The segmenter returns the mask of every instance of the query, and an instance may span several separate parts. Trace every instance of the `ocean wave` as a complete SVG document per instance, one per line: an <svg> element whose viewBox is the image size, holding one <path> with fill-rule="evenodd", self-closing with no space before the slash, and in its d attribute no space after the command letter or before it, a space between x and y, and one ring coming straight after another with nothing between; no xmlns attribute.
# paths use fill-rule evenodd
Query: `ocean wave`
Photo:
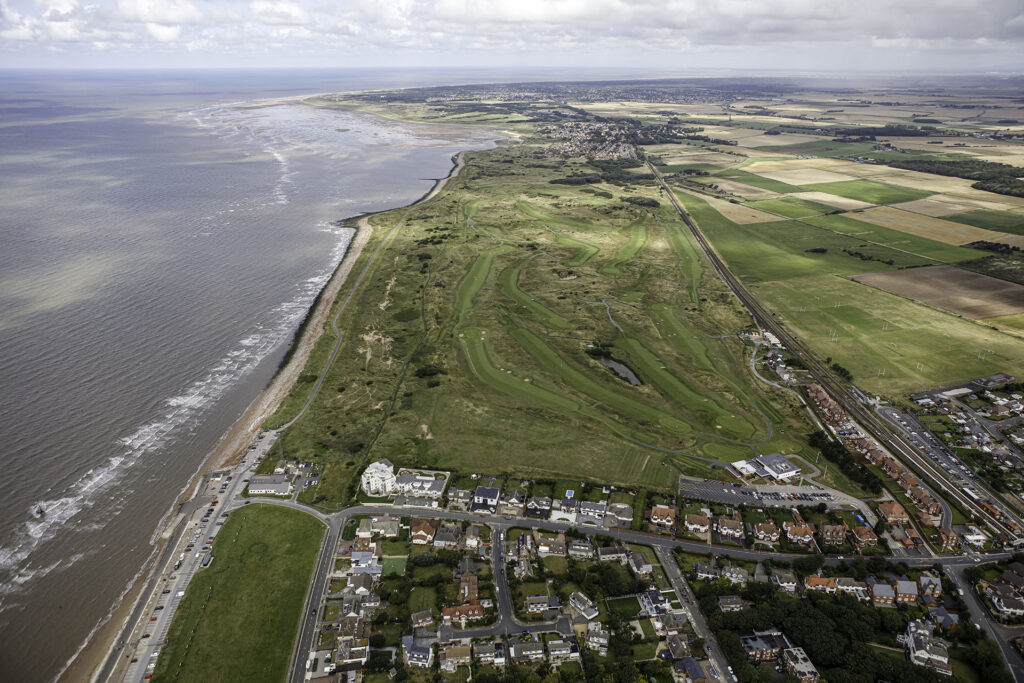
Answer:
<svg viewBox="0 0 1024 683"><path fill-rule="evenodd" d="M0 548L0 604L4 596L16 592L27 583L48 573L52 568L28 568L33 552L71 525L77 532L101 527L82 527L82 514L99 502L104 502L104 514L113 517L121 511L130 491L122 491L115 497L111 491L144 456L159 451L184 430L198 426L201 417L233 386L257 367L275 347L284 342L296 327L345 254L355 230L323 223L320 228L338 237L326 265L309 278L298 283L295 295L270 311L266 322L256 324L198 380L176 395L164 400L164 413L119 440L122 452L109 458L103 465L89 470L57 497L38 500L29 507L27 520L14 532L15 541ZM82 558L75 556L61 562L65 567ZM88 523L95 525L99 521L91 518Z"/></svg>

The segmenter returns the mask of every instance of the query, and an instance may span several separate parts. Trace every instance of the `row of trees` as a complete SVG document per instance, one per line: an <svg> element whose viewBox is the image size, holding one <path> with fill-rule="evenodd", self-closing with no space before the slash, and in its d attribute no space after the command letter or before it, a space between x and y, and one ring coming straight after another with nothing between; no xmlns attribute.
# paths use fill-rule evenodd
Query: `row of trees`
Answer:
<svg viewBox="0 0 1024 683"><path fill-rule="evenodd" d="M811 434L808 440L811 446L819 450L824 457L838 466L847 477L871 493L880 493L883 489L882 481L870 470L855 459L843 445L831 439L823 432L819 430Z"/></svg>

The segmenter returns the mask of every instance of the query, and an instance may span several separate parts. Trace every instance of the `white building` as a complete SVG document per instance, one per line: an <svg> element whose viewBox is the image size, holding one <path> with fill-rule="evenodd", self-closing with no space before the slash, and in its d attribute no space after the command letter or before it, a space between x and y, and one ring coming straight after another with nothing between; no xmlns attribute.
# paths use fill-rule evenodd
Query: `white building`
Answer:
<svg viewBox="0 0 1024 683"><path fill-rule="evenodd" d="M394 466L387 458L371 463L364 471L361 478L361 487L367 495L378 497L387 495L395 491L396 477L394 473Z"/></svg>

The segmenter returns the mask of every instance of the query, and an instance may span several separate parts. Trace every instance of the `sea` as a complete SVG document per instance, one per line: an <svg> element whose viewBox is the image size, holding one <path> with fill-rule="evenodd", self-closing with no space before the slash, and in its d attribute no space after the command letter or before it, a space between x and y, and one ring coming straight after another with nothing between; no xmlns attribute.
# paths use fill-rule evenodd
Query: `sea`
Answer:
<svg viewBox="0 0 1024 683"><path fill-rule="evenodd" d="M407 125L360 114L314 108L291 98L319 93L507 79L507 74L385 70L330 71L56 72L0 71L0 681L57 680L116 606L152 555L155 530L215 445L272 378L299 323L345 253L353 234L339 219L413 203L449 172L458 150L491 148L500 134L487 129Z"/></svg>

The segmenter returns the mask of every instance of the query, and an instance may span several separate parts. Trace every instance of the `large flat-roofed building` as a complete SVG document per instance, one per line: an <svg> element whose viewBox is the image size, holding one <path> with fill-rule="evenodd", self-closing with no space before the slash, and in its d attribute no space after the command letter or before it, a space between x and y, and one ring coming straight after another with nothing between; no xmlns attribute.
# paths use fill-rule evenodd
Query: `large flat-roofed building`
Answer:
<svg viewBox="0 0 1024 683"><path fill-rule="evenodd" d="M768 478L781 482L787 482L797 478L801 475L801 469L780 454L760 455L753 459L734 462L733 466L742 476L754 476Z"/></svg>
<svg viewBox="0 0 1024 683"><path fill-rule="evenodd" d="M250 481L248 489L249 493L253 495L290 495L293 490L292 485L287 475L283 474L275 475L253 476Z"/></svg>

